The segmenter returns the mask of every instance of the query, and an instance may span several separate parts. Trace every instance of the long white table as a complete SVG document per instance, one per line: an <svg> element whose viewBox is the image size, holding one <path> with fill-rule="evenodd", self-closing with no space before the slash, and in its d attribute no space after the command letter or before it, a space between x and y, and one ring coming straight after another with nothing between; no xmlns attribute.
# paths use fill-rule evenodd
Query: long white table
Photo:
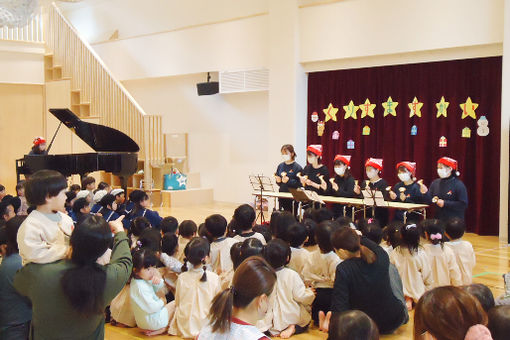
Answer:
<svg viewBox="0 0 510 340"><path fill-rule="evenodd" d="M326 203L335 203L344 205L352 208L353 213L351 218L354 220L356 212L363 211L363 216L366 217L366 208L375 208L374 206L365 203L364 199L358 198L350 198L331 196L327 196L319 195L319 198ZM404 223L406 222L408 213L415 212L421 215L426 219L426 209L430 206L426 204L405 203L401 202L385 201L386 205L380 206L377 207L398 209L399 210L405 210L404 215ZM252 195L255 196L255 201L258 196L262 200L263 197L275 198L275 206L276 204L276 198L282 198L293 199L292 194L287 192L277 192L263 191L261 192L253 192ZM346 211L344 208L344 217Z"/></svg>

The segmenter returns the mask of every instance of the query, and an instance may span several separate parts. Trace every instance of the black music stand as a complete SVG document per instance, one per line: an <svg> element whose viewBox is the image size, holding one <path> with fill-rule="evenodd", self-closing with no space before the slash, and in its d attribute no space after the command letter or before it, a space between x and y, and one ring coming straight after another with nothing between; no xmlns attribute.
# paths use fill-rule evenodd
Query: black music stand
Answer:
<svg viewBox="0 0 510 340"><path fill-rule="evenodd" d="M383 193L377 189L373 190L369 188L365 188L362 192L363 196L364 212L364 218L366 218L366 211L365 207L368 206L372 208L372 216L376 215L375 214L375 208L378 207L383 207L388 206L388 204L384 199Z"/></svg>
<svg viewBox="0 0 510 340"><path fill-rule="evenodd" d="M325 204L324 202L316 192L310 190L306 190L302 188L289 188L289 192L292 194L293 198L297 203L298 201L298 214L300 222L302 219L302 204L311 202L313 203L317 202L321 204ZM293 208L294 210L294 206L293 204Z"/></svg>
<svg viewBox="0 0 510 340"><path fill-rule="evenodd" d="M260 217L262 225L265 221L265 217L263 211L263 191L271 192L275 192L273 185L270 178L266 176L262 175L250 175L249 177L251 186L255 191L260 192L260 195L256 195L255 202L255 208L257 211L257 203L256 198L260 196L260 210L256 218L256 221ZM275 199L275 206L276 204L276 197Z"/></svg>

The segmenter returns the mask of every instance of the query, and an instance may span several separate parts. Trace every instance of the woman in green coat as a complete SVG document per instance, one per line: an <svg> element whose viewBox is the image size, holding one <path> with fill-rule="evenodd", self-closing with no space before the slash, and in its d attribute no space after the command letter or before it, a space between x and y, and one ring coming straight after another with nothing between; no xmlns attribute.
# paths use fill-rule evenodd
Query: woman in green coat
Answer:
<svg viewBox="0 0 510 340"><path fill-rule="evenodd" d="M104 339L104 311L111 301L121 290L130 276L132 269L132 261L126 234L123 230L122 217L108 224L102 217L90 215L81 222L74 230L70 239L70 259L65 259L47 264L29 263L18 272L14 279L14 286L20 294L28 297L32 301L33 313L31 339ZM99 265L95 262L108 248L112 240L112 233L115 234L110 264L104 266Z"/></svg>

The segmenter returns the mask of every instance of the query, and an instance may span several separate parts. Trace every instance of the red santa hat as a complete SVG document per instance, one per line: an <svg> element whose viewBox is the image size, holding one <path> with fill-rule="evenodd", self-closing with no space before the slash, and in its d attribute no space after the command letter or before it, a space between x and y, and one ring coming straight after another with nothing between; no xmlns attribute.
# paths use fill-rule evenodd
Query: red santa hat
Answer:
<svg viewBox="0 0 510 340"><path fill-rule="evenodd" d="M351 156L349 155L343 155L337 154L334 159L334 162L339 161L343 163L349 167L350 167Z"/></svg>
<svg viewBox="0 0 510 340"><path fill-rule="evenodd" d="M323 151L322 145L309 145L307 149L307 152L311 152L317 156L320 157L322 156L322 149Z"/></svg>
<svg viewBox="0 0 510 340"><path fill-rule="evenodd" d="M442 164L449 167L454 171L457 176L460 176L460 172L458 170L458 164L457 160L454 159L449 157L441 157L437 162L438 164Z"/></svg>
<svg viewBox="0 0 510 340"><path fill-rule="evenodd" d="M380 171L384 170L383 169L383 159L377 158L368 158L365 164L365 168L369 166L370 166Z"/></svg>
<svg viewBox="0 0 510 340"><path fill-rule="evenodd" d="M413 176L415 176L416 172L416 164L415 162L407 161L402 161L396 165L396 167L397 171L400 167L403 167L410 171Z"/></svg>
<svg viewBox="0 0 510 340"><path fill-rule="evenodd" d="M45 144L46 142L46 140L42 137L39 137L35 138L33 142L34 146L40 145L41 144Z"/></svg>

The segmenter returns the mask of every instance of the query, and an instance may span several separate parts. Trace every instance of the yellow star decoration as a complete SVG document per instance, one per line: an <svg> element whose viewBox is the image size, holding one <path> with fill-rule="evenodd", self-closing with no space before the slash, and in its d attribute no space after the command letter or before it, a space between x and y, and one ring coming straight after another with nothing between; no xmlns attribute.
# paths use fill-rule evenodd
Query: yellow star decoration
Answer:
<svg viewBox="0 0 510 340"><path fill-rule="evenodd" d="M359 109L360 108L362 112L361 114L361 118L368 116L372 118L376 118L374 117L374 113L373 111L376 106L376 104L371 104L368 98L367 98L364 104L359 105Z"/></svg>
<svg viewBox="0 0 510 340"><path fill-rule="evenodd" d="M472 119L476 119L476 114L475 112L476 108L480 105L477 103L473 103L470 97L468 97L465 103L461 104L460 103L460 108L463 110L461 119L464 119L468 117L468 116L474 118Z"/></svg>
<svg viewBox="0 0 510 340"><path fill-rule="evenodd" d="M327 122L330 120L337 121L337 119L336 115L339 109L334 107L333 106L331 102L326 109L323 109L323 111L325 115L325 122Z"/></svg>
<svg viewBox="0 0 510 340"><path fill-rule="evenodd" d="M356 113L359 107L359 106L354 105L353 101L351 100L348 105L344 106L343 107L343 108L345 112L344 119L353 118L353 119L357 119L357 117Z"/></svg>
<svg viewBox="0 0 510 340"><path fill-rule="evenodd" d="M382 103L382 105L384 108L384 117L391 115L396 117L396 107L397 107L399 103L397 102L393 102L391 96L390 96L387 101L387 102Z"/></svg>
<svg viewBox="0 0 510 340"><path fill-rule="evenodd" d="M449 102L446 102L444 96L442 96L440 102L436 103L436 106L438 110L437 113L437 118L439 118L441 116L447 117L447 109L449 105Z"/></svg>
<svg viewBox="0 0 510 340"><path fill-rule="evenodd" d="M413 101L410 103L408 103L408 107L410 108L410 113L409 117L412 117L416 115L417 117L421 117L421 109L423 105L424 104L418 101L417 97L414 97Z"/></svg>

